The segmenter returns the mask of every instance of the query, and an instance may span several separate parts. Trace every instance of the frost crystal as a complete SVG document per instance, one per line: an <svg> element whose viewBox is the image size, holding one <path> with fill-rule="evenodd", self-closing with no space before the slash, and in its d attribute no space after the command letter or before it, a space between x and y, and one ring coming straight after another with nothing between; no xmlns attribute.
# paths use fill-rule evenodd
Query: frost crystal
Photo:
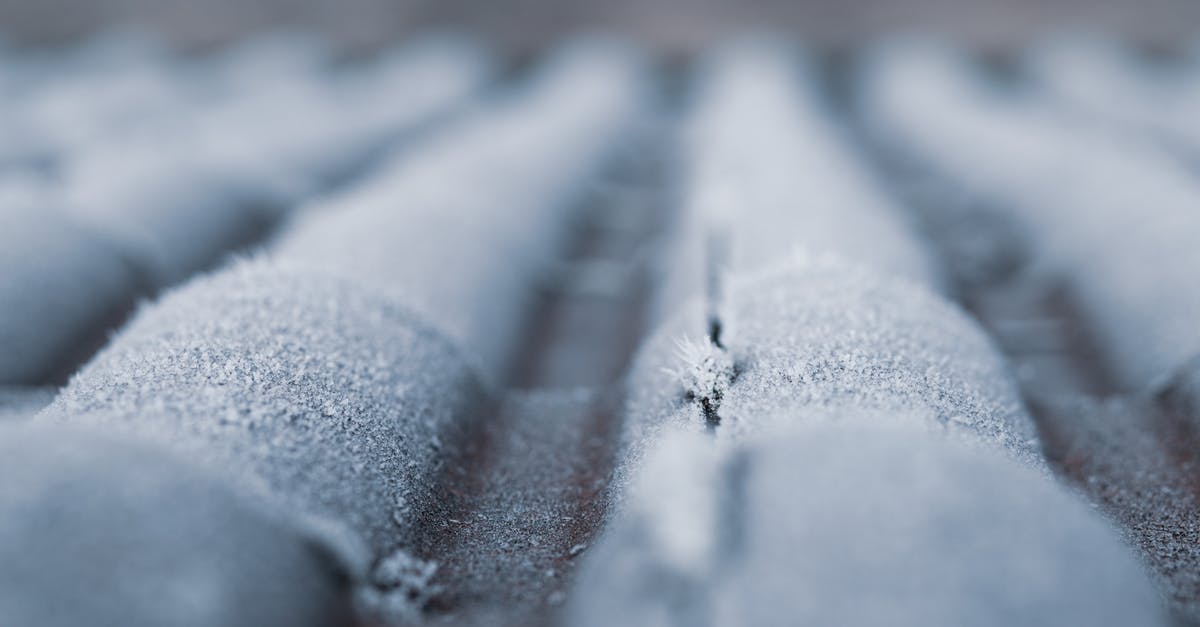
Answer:
<svg viewBox="0 0 1200 627"><path fill-rule="evenodd" d="M698 342L685 337L677 341L677 350L679 366L673 369L667 369L666 373L679 381L688 400L696 402L700 407L705 422L712 426L719 424L719 407L729 385L733 382L735 375L734 365L728 354L710 341Z"/></svg>
<svg viewBox="0 0 1200 627"><path fill-rule="evenodd" d="M739 332L724 351L691 348L693 369L679 371L676 327L670 322L643 345L630 374L624 438L627 456L619 462L615 492L617 499L643 453L669 431L702 429L695 405L684 402L690 389L720 392L720 426L714 430L718 438L736 438L763 429L773 417L797 408L836 414L848 407L925 414L936 428L953 432L957 437L989 443L1032 465L1042 467L1035 426L1025 412L1010 373L988 338L963 312L925 288L832 258L797 255L776 267L732 282L730 292ZM721 364L737 363L737 379L712 378L728 374Z"/></svg>
<svg viewBox="0 0 1200 627"><path fill-rule="evenodd" d="M431 583L437 571L437 562L419 560L403 550L397 550L380 561L371 574L371 586L359 590L359 601L363 612L376 618L386 625L404 624L419 621L424 605L441 589Z"/></svg>

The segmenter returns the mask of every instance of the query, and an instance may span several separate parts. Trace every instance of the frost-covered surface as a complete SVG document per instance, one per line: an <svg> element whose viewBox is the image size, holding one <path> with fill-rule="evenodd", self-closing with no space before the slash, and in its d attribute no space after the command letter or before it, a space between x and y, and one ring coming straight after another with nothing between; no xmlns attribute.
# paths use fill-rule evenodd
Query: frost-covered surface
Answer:
<svg viewBox="0 0 1200 627"><path fill-rule="evenodd" d="M1129 542L1140 549L1146 563L1155 571L1157 584L1178 616L1194 623L1200 612L1200 507L1194 487L1194 467L1197 449L1194 431L1177 429L1188 422L1161 412L1161 407L1145 398L1090 399L1063 397L1038 409L1044 419L1048 455L1067 479L1074 482L1122 528Z"/></svg>
<svg viewBox="0 0 1200 627"><path fill-rule="evenodd" d="M604 465L609 458L616 427L614 404L604 394L582 389L513 391L488 416L449 487L464 506L456 513L431 525L437 537L439 603L455 615L460 625L536 624L563 601L576 566L603 517Z"/></svg>
<svg viewBox="0 0 1200 627"><path fill-rule="evenodd" d="M119 140L124 134L150 125L167 123L169 119L187 111L187 93L184 77L173 71L174 59L162 52L146 51L152 55L109 70L70 74L60 79L45 81L20 97L19 119L27 132L35 133L45 150L61 158L69 158L70 153L96 142Z"/></svg>
<svg viewBox="0 0 1200 627"><path fill-rule="evenodd" d="M711 317L720 314L719 292L725 271L713 261L720 252L722 245L728 243L728 234L714 231L711 222L698 212L690 210L685 203L675 203L672 217L665 221L669 227L660 234L653 248L652 262L658 279L647 318L651 328L671 320L675 325L698 335L704 333ZM704 297L705 305L688 311L686 318L679 311L679 304L700 297Z"/></svg>
<svg viewBox="0 0 1200 627"><path fill-rule="evenodd" d="M708 256L692 274L693 293L644 345L629 375L624 430L610 493L609 524L574 590L569 612L571 624L1007 624L1012 621L1050 624L1091 615L1097 599L1131 581L1136 609L1108 624L1157 616L1157 601L1135 562L1097 519L1058 493L1043 471L1037 434L1000 356L975 324L937 292L943 285L927 251L834 129L815 92L780 49L758 45L725 51L711 60L689 130L683 233L703 240L679 246L681 261ZM1040 527L1041 507L979 497L996 478L993 463L1035 485L1048 504L1059 498L1076 511L1062 528ZM1120 572L1091 581L1073 578L1074 555L1094 542ZM786 429L817 423L836 424L815 442L757 444ZM845 422L864 413L886 435L847 456L828 444L837 439L843 449L872 433L853 430ZM946 477L972 455L1003 458L962 477ZM915 462L923 483L904 481L901 473L879 482L876 473ZM1078 550L1057 545L1076 525L1094 531ZM978 525L955 546L944 538L950 520ZM911 530L899 547L882 527L899 520ZM897 421L916 424L924 439L889 431ZM938 447L968 447L946 462ZM997 570L979 567L980 562L1001 557ZM1039 570L1047 579L1035 584L1024 577ZM1025 545L1012 548L996 539L1007 536ZM1046 591L1066 581L1063 596Z"/></svg>
<svg viewBox="0 0 1200 627"><path fill-rule="evenodd" d="M644 282L650 260L636 251L654 238L662 189L656 186L660 149L648 141L648 133L640 132L579 203L570 233L544 286L524 320L517 356L505 374L510 388L498 405L489 408L445 480L447 496L458 505L452 515L428 525L436 547L429 553L438 563L430 621L448 612L459 626L559 624L550 617L560 608L580 554L590 543L605 513L603 494L620 425L619 382L640 339L646 302ZM603 264L615 278L570 280L580 270Z"/></svg>
<svg viewBox="0 0 1200 627"><path fill-rule="evenodd" d="M75 215L117 235L147 257L147 263L164 284L170 284L217 260L221 253L254 237L277 220L282 212L354 167L402 131L412 129L461 101L481 83L484 65L477 50L461 42L431 41L386 56L373 65L341 75L318 71L268 75L175 124L152 127L120 139L120 158L113 158L114 144L95 142L72 153L59 171L65 204ZM236 68L243 56L236 55L226 62Z"/></svg>
<svg viewBox="0 0 1200 627"><path fill-rule="evenodd" d="M214 473L181 461L169 451L95 431L8 425L0 427L0 625L124 627L130 625L193 626L342 625L350 615L349 577L330 548L263 501L232 489Z"/></svg>
<svg viewBox="0 0 1200 627"><path fill-rule="evenodd" d="M391 298L353 280L262 261L247 261L178 289L144 310L69 384L43 417L159 434L251 483L261 482L293 510L338 520L362 536L377 556L405 541L412 519L437 503L430 478L469 410L484 397L468 359L425 322Z"/></svg>
<svg viewBox="0 0 1200 627"><path fill-rule="evenodd" d="M211 76L195 67L148 59L72 73L52 65L41 70L52 75L30 86L23 107L46 116L57 110L38 98L61 99L69 110L60 115L113 132L110 136L81 138L44 171L15 168L0 178L4 274L0 283L7 314L0 322L0 382L35 382L86 357L87 333L114 327L133 298L178 282L219 261L232 250L261 238L291 207L366 161L376 149L423 125L463 100L481 84L486 68L477 49L460 40L436 39L404 45L359 68L332 75L316 63L293 60L312 45L247 47L212 65ZM123 99L89 95L93 82L115 90L107 81L125 65L174 68L182 80L228 84L204 89L192 85L179 95L182 103L154 120ZM125 128L106 118L109 113L130 117ZM268 74L257 78L241 76L255 68ZM127 99L145 104L135 93ZM68 76L57 81L56 70Z"/></svg>
<svg viewBox="0 0 1200 627"><path fill-rule="evenodd" d="M761 273L738 278L730 288L731 320L724 350L688 341L669 323L646 342L629 376L630 395L626 407L625 459L617 477L617 498L647 451L675 431L714 432L717 439L740 439L769 425L769 416L789 417L800 407L807 413L865 409L923 414L939 427L969 440L986 442L1031 465L1041 467L1036 433L1004 364L986 336L964 313L926 288L829 257L798 254L782 264Z"/></svg>
<svg viewBox="0 0 1200 627"><path fill-rule="evenodd" d="M1084 130L1051 113L1043 101L1033 98L1019 99L987 84L950 51L910 45L897 46L877 56L866 77L863 106L869 123L901 154L986 199L1018 225L1028 238L1039 264L1061 276L1082 305L1106 353L1108 364L1127 388L1140 389L1160 383L1200 352L1200 292L1193 284L1200 257L1200 182L1169 156L1139 142Z"/></svg>
<svg viewBox="0 0 1200 627"><path fill-rule="evenodd" d="M422 607L441 589L431 582L438 569L437 562L417 558L401 548L380 559L370 573L370 581L372 585L359 588L357 599L361 615L386 625L413 624L420 621Z"/></svg>
<svg viewBox="0 0 1200 627"><path fill-rule="evenodd" d="M1181 150L1191 157L1200 156L1200 122L1196 118L1196 108L1200 101L1200 73L1194 64L1154 62L1138 57L1135 51L1114 40L1097 35L1053 38L1032 49L1026 56L1026 65L1041 87L1045 88L1066 108L1067 114L1089 117L1091 122L1115 132L1130 132Z"/></svg>
<svg viewBox="0 0 1200 627"><path fill-rule="evenodd" d="M1000 357L972 322L940 295L940 275L894 201L879 189L822 98L820 74L805 56L762 41L722 49L704 61L681 145L684 207L673 248L645 252L628 232L629 194L609 167L647 147L636 142L650 98L645 62L617 44L577 46L461 114L452 125L388 154L382 168L345 192L304 205L263 256L239 259L146 305L36 422L87 424L102 433L93 456L55 449L28 472L66 462L81 476L108 482L105 442L126 430L170 443L173 460L209 466L214 493L248 492L275 532L270 542L238 550L257 533L190 508L193 492L172 461L139 466L121 489L82 483L93 507L118 507L145 480L185 486L139 496L138 522L203 526L179 544L149 550L185 565L218 528L240 534L210 552L254 560L238 593L269 595L279 612L322 604L327 561L350 552L354 605L367 625L449 620L464 624L536 624L563 606L582 624L1155 624L1157 600L1113 533L1044 475L1038 439ZM207 126L183 134L147 117L122 166L107 164L98 148L72 161L0 171L0 204L68 209L7 215L30 221L14 242L59 254L54 265L26 263L10 291L24 297L68 282L75 252L103 277L102 249L124 260L139 289L168 281L171 263L208 265L200 249L224 251L247 219L265 227L330 173L324 154L376 142L380 123L414 98L395 83L431 84L473 62L452 41L334 70L325 52L304 40L263 41L190 67L187 80L204 84ZM1154 464L1155 437L1129 424L1144 439L1126 461L1119 431L1101 428L1099 440L1057 438L1088 449L1050 460L1120 521L1175 602L1195 597L1195 505L1185 471L1195 459L1186 446ZM60 202L57 176L81 176L80 197L154 199L164 210L125 223ZM69 534L136 560L139 550L121 534L160 541L136 525L115 530L91 510L73 515ZM674 317L647 343L625 387L608 388L636 340L640 311L651 298ZM658 254L692 282L650 295L637 265ZM63 585L38 585L34 601L75 585L102 591L89 578L110 555L102 555L77 572L47 560ZM984 192L1027 182L1014 149L979 179ZM1014 221L1039 249L1070 253L1067 228L1052 233L1031 218ZM320 546L317 570L253 553L287 546ZM0 388L0 417L34 411L46 396ZM278 116L280 127L210 139L218 130ZM100 296L66 289L75 299L44 314L66 318ZM1019 125L999 124L995 134L1040 158L1041 140L1013 140ZM122 589L85 600L141 612ZM1115 148L1095 170L1114 179L1129 173ZM994 157L957 144L943 154L972 163ZM1058 170L1037 181L1053 203L1069 197L1053 189ZM1057 143L1071 136L1051 113L1041 113ZM1200 387L1197 367L1178 376L1176 388ZM319 591L259 592L295 580ZM172 570L152 583L186 587ZM260 159L259 144L276 146L279 160ZM234 621L176 610L205 624ZM62 231L97 250L55 240ZM139 189L138 172L163 184ZM262 201L261 213L228 208ZM36 90L35 70L17 87ZM591 564L572 587L577 563ZM328 530L310 545L313 524ZM1072 257L1052 257L1064 272Z"/></svg>
<svg viewBox="0 0 1200 627"><path fill-rule="evenodd" d="M570 625L896 625L1163 625L1158 599L1139 564L1100 517L1040 474L997 453L963 445L930 432L925 419L851 411L832 424L799 411L788 422L811 426L752 438L734 446L695 435L671 439L653 455L622 518L587 556L567 615Z"/></svg>
<svg viewBox="0 0 1200 627"><path fill-rule="evenodd" d="M903 208L885 193L862 157L852 150L848 136L821 93L815 64L798 49L772 39L745 39L716 49L703 58L694 74L695 83L680 135L680 208L665 274L669 277L659 295L655 320L674 319L674 326L689 334L718 334L732 306L725 285L730 274L757 270L783 259L798 248L836 254L874 268L940 289L941 276L919 237L907 224ZM692 310L684 320L677 312L680 303L699 296L707 302L703 310Z"/></svg>
<svg viewBox="0 0 1200 627"><path fill-rule="evenodd" d="M282 238L277 256L301 259L369 282L380 289L401 295L405 302L483 360L491 374L508 365L518 325L527 311L531 280L558 255L576 202L631 135L647 102L644 66L633 52L611 43L588 43L562 51L524 87L473 114L422 145L419 160L402 152L362 185L310 208ZM378 237L379 232L393 232L394 237Z"/></svg>
<svg viewBox="0 0 1200 627"><path fill-rule="evenodd" d="M797 50L779 42L751 40L717 50L701 66L700 79L682 153L686 169L683 192L689 210L708 222L711 229L728 234L727 259L714 261L732 272L752 271L775 262L797 247L838 254L869 266L932 286L939 285L939 274L921 243L905 222L903 208L887 195L868 170L862 158L852 152L835 115L822 100L813 69Z"/></svg>
<svg viewBox="0 0 1200 627"><path fill-rule="evenodd" d="M388 619L414 617L431 593L437 563L425 561L421 541L430 525L447 520L448 498L438 490L444 464L492 396L480 379L498 372L478 366L512 342L523 316L522 292L528 292L541 258L552 253L574 197L603 164L632 123L641 103L639 64L626 50L591 46L565 53L528 88L434 137L418 158L396 161L343 200L318 208L279 238L276 254L237 262L218 273L194 280L145 308L69 385L42 418L158 435L280 501L292 512L339 522L363 539L379 564L361 598L369 613ZM511 263L512 254L532 247L524 263Z"/></svg>
<svg viewBox="0 0 1200 627"><path fill-rule="evenodd" d="M0 383L38 383L61 373L56 370L96 334L121 316L132 304L134 297L146 287L136 266L118 246L91 230L81 227L53 207L33 207L11 198L2 198L14 202L0 209L0 363Z"/></svg>
<svg viewBox="0 0 1200 627"><path fill-rule="evenodd" d="M0 105L4 113L0 125L5 141L0 147L0 167L36 167L50 163L79 146L145 124L148 120L161 121L181 104L182 82L169 70L173 59L162 42L145 33L113 32L107 35L95 37L66 50L36 54L11 52L0 59Z"/></svg>

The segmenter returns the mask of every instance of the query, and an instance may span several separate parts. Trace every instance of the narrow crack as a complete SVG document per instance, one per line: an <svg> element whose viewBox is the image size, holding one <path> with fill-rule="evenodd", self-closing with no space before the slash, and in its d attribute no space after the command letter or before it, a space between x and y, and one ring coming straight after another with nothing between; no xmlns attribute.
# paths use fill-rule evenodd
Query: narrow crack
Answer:
<svg viewBox="0 0 1200 627"><path fill-rule="evenodd" d="M732 243L728 228L714 222L707 223L703 263L705 291L705 304L707 324L706 336L711 344L719 349L725 349L723 334L726 329L727 303L727 269L730 263Z"/></svg>

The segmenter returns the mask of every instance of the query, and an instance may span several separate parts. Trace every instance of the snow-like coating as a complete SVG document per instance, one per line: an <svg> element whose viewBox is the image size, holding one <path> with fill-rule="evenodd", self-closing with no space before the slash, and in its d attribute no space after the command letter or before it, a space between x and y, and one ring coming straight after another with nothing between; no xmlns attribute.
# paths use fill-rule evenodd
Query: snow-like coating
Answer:
<svg viewBox="0 0 1200 627"><path fill-rule="evenodd" d="M303 74L247 86L210 107L188 101L194 112L174 111L170 121L147 121L135 110L129 113L139 123L139 130L120 133L117 141L89 141L63 156L53 175L9 174L0 180L0 202L4 202L1 256L7 261L0 285L7 313L0 323L0 383L38 382L55 368L67 369L87 355L85 334L114 326L133 299L178 282L220 261L233 250L258 240L294 205L368 159L376 149L421 126L463 100L482 83L486 67L477 48L459 40L435 39L408 44L357 70L333 77ZM107 75L100 71L93 79L103 81Z"/></svg>
<svg viewBox="0 0 1200 627"><path fill-rule="evenodd" d="M686 169L684 197L690 211L707 219L714 229L728 232L728 259L723 261L727 272L746 272L771 264L799 246L818 252L832 252L884 271L937 287L940 279L928 253L905 222L903 208L887 196L860 156L853 153L836 117L822 101L814 73L798 51L780 43L753 40L719 49L700 67L699 84L682 151Z"/></svg>
<svg viewBox="0 0 1200 627"><path fill-rule="evenodd" d="M853 153L848 134L821 95L815 68L800 50L770 38L734 41L709 53L694 73L695 85L680 134L680 203L673 240L666 247L665 280L652 315L655 324L671 320L680 332L697 336L719 331L731 306L725 285L730 274L755 271L779 261L798 248L839 255L868 266L940 289L943 280L923 242L906 222L904 208L887 196L861 156ZM684 316L677 313L682 302L702 296L707 305Z"/></svg>
<svg viewBox="0 0 1200 627"><path fill-rule="evenodd" d="M430 476L472 407L485 396L466 357L397 301L348 279L262 261L246 261L169 293L156 304L144 308L104 351L78 373L42 416L161 435L220 467L234 469L249 482L261 481L293 510L338 520L362 536L377 555L404 541L410 514L437 505Z"/></svg>
<svg viewBox="0 0 1200 627"><path fill-rule="evenodd" d="M768 416L792 417L793 411L838 413L862 409L924 414L938 427L963 438L1003 449L1021 461L1041 469L1036 429L1026 413L1006 366L984 333L961 310L924 287L829 257L799 254L761 273L736 278L730 286L731 320L723 350L703 344L687 343L670 322L648 340L639 353L630 375L624 439L626 455L618 469L615 494L618 500L647 451L674 431L703 432L712 430L717 439L737 440L768 427Z"/></svg>
<svg viewBox="0 0 1200 627"><path fill-rule="evenodd" d="M507 255L524 244L553 248L553 230L529 229L541 221L562 223L570 212L570 192L585 185L632 116L638 64L608 48L588 48L554 62L529 91L447 131L417 159L385 170L365 184L367 203L326 207L282 236L275 256L241 261L213 275L196 279L147 307L70 383L44 416L158 434L253 482L261 481L293 510L340 521L365 539L376 558L408 545L423 518L447 503L437 495L436 476L478 407L492 398L481 379L496 373L479 365L517 334L521 296L535 279L533 264L511 265ZM452 324L463 315L468 333ZM431 295L445 295L430 308ZM412 181L392 189L392 181Z"/></svg>
<svg viewBox="0 0 1200 627"><path fill-rule="evenodd" d="M1011 97L972 74L963 61L948 51L909 45L878 55L864 79L863 109L870 124L897 152L998 206L1026 234L1038 263L1063 277L1082 306L1108 358L1106 363L1126 388L1140 390L1164 381L1200 352L1200 291L1194 287L1200 252L1200 182L1171 157L1143 143L1082 129L1051 113L1043 101Z"/></svg>
<svg viewBox="0 0 1200 627"><path fill-rule="evenodd" d="M630 137L647 103L644 68L634 54L613 44L589 44L564 51L525 88L477 112L422 145L419 160L402 151L364 184L310 208L281 239L278 257L303 260L372 282L379 288L402 295L404 301L482 359L492 373L508 365L515 329L526 312L531 276L555 259L574 212L572 205ZM396 237L377 237L380 231L394 233Z"/></svg>
<svg viewBox="0 0 1200 627"><path fill-rule="evenodd" d="M1025 55L1025 64L1039 85L1057 100L1067 114L1089 117L1091 122L1112 132L1125 132L1183 150L1190 156L1200 156L1200 122L1196 121L1195 109L1200 102L1200 78L1194 66L1154 63L1136 57L1135 53L1117 41L1094 34L1089 36L1062 36L1043 42Z"/></svg>
<svg viewBox="0 0 1200 627"><path fill-rule="evenodd" d="M95 340L96 334L123 317L136 295L145 289L144 280L135 266L117 246L91 230L79 226L53 207L35 208L16 204L0 208L0 376L0 383L37 383L59 374L56 370L84 345ZM77 361L86 355L74 355Z"/></svg>
<svg viewBox="0 0 1200 627"><path fill-rule="evenodd" d="M623 440L610 490L610 523L576 587L569 615L574 624L1007 624L1011 621L1054 625L1064 618L1157 619L1157 600L1136 563L1097 517L1062 495L1046 476L1035 427L999 354L974 322L938 293L942 283L919 239L831 130L814 97L790 89L792 66L774 49L746 48L710 65L711 94L701 98L688 146L696 156L684 184L691 209L683 219L693 233L697 215L715 225L700 236L727 233L727 241L708 246L709 264L725 263L713 292L711 276L644 345L629 376ZM774 442L781 429L833 422L820 441ZM1111 575L1075 577L1076 553L1092 550ZM1094 600L1134 583L1114 605L1129 613L1112 618ZM1040 525L1044 505L1063 512L1062 527ZM721 337L704 337L697 318L713 321L715 309ZM884 437L845 424L864 415ZM888 527L895 521L909 530L897 547ZM890 436L897 421L922 434ZM1022 500L1025 485L1035 486L1037 506ZM945 538L949 528L964 528L957 544ZM1058 544L1079 531L1077 549ZM1035 584L1026 575L1040 571L1047 578ZM1003 484L993 501L991 484Z"/></svg>
<svg viewBox="0 0 1200 627"><path fill-rule="evenodd" d="M221 253L252 240L280 218L284 211L352 169L403 131L417 127L461 102L481 84L485 66L478 51L464 42L432 41L413 45L349 76L304 75L263 80L197 112L183 123L150 130L120 140L120 159L113 159L112 146L102 141L76 150L62 166L63 201L72 213L113 233L144 255L162 285L169 285L218 260Z"/></svg>
<svg viewBox="0 0 1200 627"><path fill-rule="evenodd" d="M812 426L763 434L732 446L695 435L673 438L653 454L623 517L586 556L567 614L571 627L610 625L890 625L895 627L1045 625L1166 625L1158 599L1143 570L1110 527L1089 508L1038 473L1002 455L931 434L925 419L848 411L833 424L801 412L790 414L788 423Z"/></svg>
<svg viewBox="0 0 1200 627"><path fill-rule="evenodd" d="M20 119L24 127L34 129L39 139L59 158L69 158L71 153L95 142L118 141L128 133L148 124L163 123L187 111L185 77L172 70L173 60L168 57L159 57L130 63L106 72L92 72L62 78L39 86L21 100Z"/></svg>
<svg viewBox="0 0 1200 627"><path fill-rule="evenodd" d="M90 39L68 49L54 51L11 53L0 62L0 99L4 104L0 125L5 141L0 146L0 165L27 167L50 163L86 143L142 125L149 120L160 121L178 110L186 81L171 69L174 61L163 42L144 32L114 31Z"/></svg>
<svg viewBox="0 0 1200 627"><path fill-rule="evenodd" d="M182 462L170 451L96 431L9 425L0 427L0 624L49 627L153 625L167 627L256 627L264 625L322 626L347 623L351 612L349 583L357 574L344 570L337 556L316 536L288 521L264 501L232 489L216 472Z"/></svg>

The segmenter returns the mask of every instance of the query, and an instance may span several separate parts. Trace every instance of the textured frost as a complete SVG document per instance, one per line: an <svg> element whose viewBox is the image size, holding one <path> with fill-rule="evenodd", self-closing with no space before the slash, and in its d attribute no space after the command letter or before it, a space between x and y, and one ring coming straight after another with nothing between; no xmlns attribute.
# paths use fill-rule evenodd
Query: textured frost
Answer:
<svg viewBox="0 0 1200 627"><path fill-rule="evenodd" d="M422 145L419 160L402 151L365 184L311 208L280 241L279 257L299 258L370 282L381 289L398 294L455 340L481 356L492 373L507 365L516 329L526 310L531 278L557 256L576 200L629 136L646 98L641 66L634 56L622 48L595 45L565 50L523 89L492 107L484 108ZM395 237L377 237L380 231L394 233Z"/></svg>
<svg viewBox="0 0 1200 627"><path fill-rule="evenodd" d="M414 623L420 621L422 608L440 589L431 582L437 571L437 563L418 559L403 550L397 550L380 560L370 575L372 586L361 589L357 600L363 613L381 621L386 625Z"/></svg>
<svg viewBox="0 0 1200 627"><path fill-rule="evenodd" d="M1165 379L1200 352L1200 291L1194 287L1200 254L1200 183L1169 156L1141 143L1085 131L1051 114L1043 101L1007 97L974 76L962 61L945 51L909 46L880 54L867 78L864 105L870 123L895 149L997 206L1026 233L1041 264L1062 276L1082 305L1108 357L1108 363L1126 387L1140 390Z"/></svg>
<svg viewBox="0 0 1200 627"><path fill-rule="evenodd" d="M626 513L590 553L580 574L568 615L570 625L892 625L906 627L937 625L1163 625L1157 597L1140 566L1101 518L1040 474L997 454L930 434L924 421L850 411L832 425L812 416L791 415L789 423L817 425L756 437L732 446L694 436L672 438L651 460Z"/></svg>
<svg viewBox="0 0 1200 627"><path fill-rule="evenodd" d="M798 254L783 264L762 273L737 279L731 286L734 325L726 342L728 356L733 362L737 378L723 386L715 412L719 417L716 438L733 440L762 429L772 415L790 415L791 408L837 413L849 408L922 414L947 431L1000 447L1025 462L1041 468L1036 432L1001 358L986 337L965 314L927 289L830 258ZM687 388L689 378L678 376L681 368L703 366L681 362L676 325L668 324L651 338L641 350L630 375L625 442L629 453L618 476L618 491L645 452L668 431L703 431L708 427L704 409Z"/></svg>
<svg viewBox="0 0 1200 627"><path fill-rule="evenodd" d="M262 235L299 196L308 195L368 156L372 150L464 99L483 80L483 64L476 49L457 41L433 40L408 45L356 70L336 76L314 75L247 86L209 108L196 101L172 111L170 123L146 121L136 109L129 113L141 126L119 134L120 145L94 138L63 157L51 178L11 175L0 179L0 268L0 299L6 310L0 325L0 383L36 382L86 356L91 334L118 323L133 298L183 279ZM90 116L85 104L94 100L71 92ZM108 75L101 70L93 79L102 83ZM102 97L96 107L109 106Z"/></svg>
<svg viewBox="0 0 1200 627"><path fill-rule="evenodd" d="M730 316L731 303L724 287L730 274L757 270L783 259L798 248L839 255L871 267L940 288L942 279L919 237L908 228L900 206L887 197L860 157L853 153L835 117L822 100L814 70L798 51L777 41L751 39L715 50L696 74L697 86L682 135L682 202L674 240L665 246L666 280L651 318L658 322L674 317L674 324L689 334L713 333L738 322ZM681 303L704 295L707 307L688 311L686 320L676 313Z"/></svg>
<svg viewBox="0 0 1200 627"><path fill-rule="evenodd" d="M347 576L321 544L262 502L234 490L217 478L217 474L183 463L170 452L92 431L6 426L0 429L0 625L124 627L130 625L192 626L331 625L347 619L351 610Z"/></svg>
<svg viewBox="0 0 1200 627"><path fill-rule="evenodd" d="M256 261L240 263L217 275L196 280L141 311L113 342L77 375L45 414L75 421L96 422L146 433L159 433L220 466L239 470L248 481L261 480L294 509L342 521L362 536L377 554L400 543L408 529L393 522L393 511L400 497L417 509L433 505L429 474L439 463L442 445L457 439L448 430L461 426L466 411L483 396L466 359L422 321L388 298L346 279Z"/></svg>
<svg viewBox="0 0 1200 627"><path fill-rule="evenodd" d="M514 334L521 293L534 280L532 266L504 266L505 253L533 241L550 248L545 232L527 229L539 219L562 220L568 191L583 185L632 113L636 64L604 48L575 53L539 80L532 92L451 130L408 169L398 165L399 194L392 194L393 167L366 184L366 191L284 234L274 258L240 262L215 275L197 279L143 310L66 388L46 414L164 435L254 483L259 480L295 510L339 520L364 537L377 557L410 543L423 515L433 516L445 504L434 488L438 468L462 436L474 407L490 397L479 381L478 357ZM472 334L443 335L435 326L461 331L447 320L469 315ZM430 293L456 295L441 301L445 307L414 311ZM492 282L512 290L496 292Z"/></svg>

